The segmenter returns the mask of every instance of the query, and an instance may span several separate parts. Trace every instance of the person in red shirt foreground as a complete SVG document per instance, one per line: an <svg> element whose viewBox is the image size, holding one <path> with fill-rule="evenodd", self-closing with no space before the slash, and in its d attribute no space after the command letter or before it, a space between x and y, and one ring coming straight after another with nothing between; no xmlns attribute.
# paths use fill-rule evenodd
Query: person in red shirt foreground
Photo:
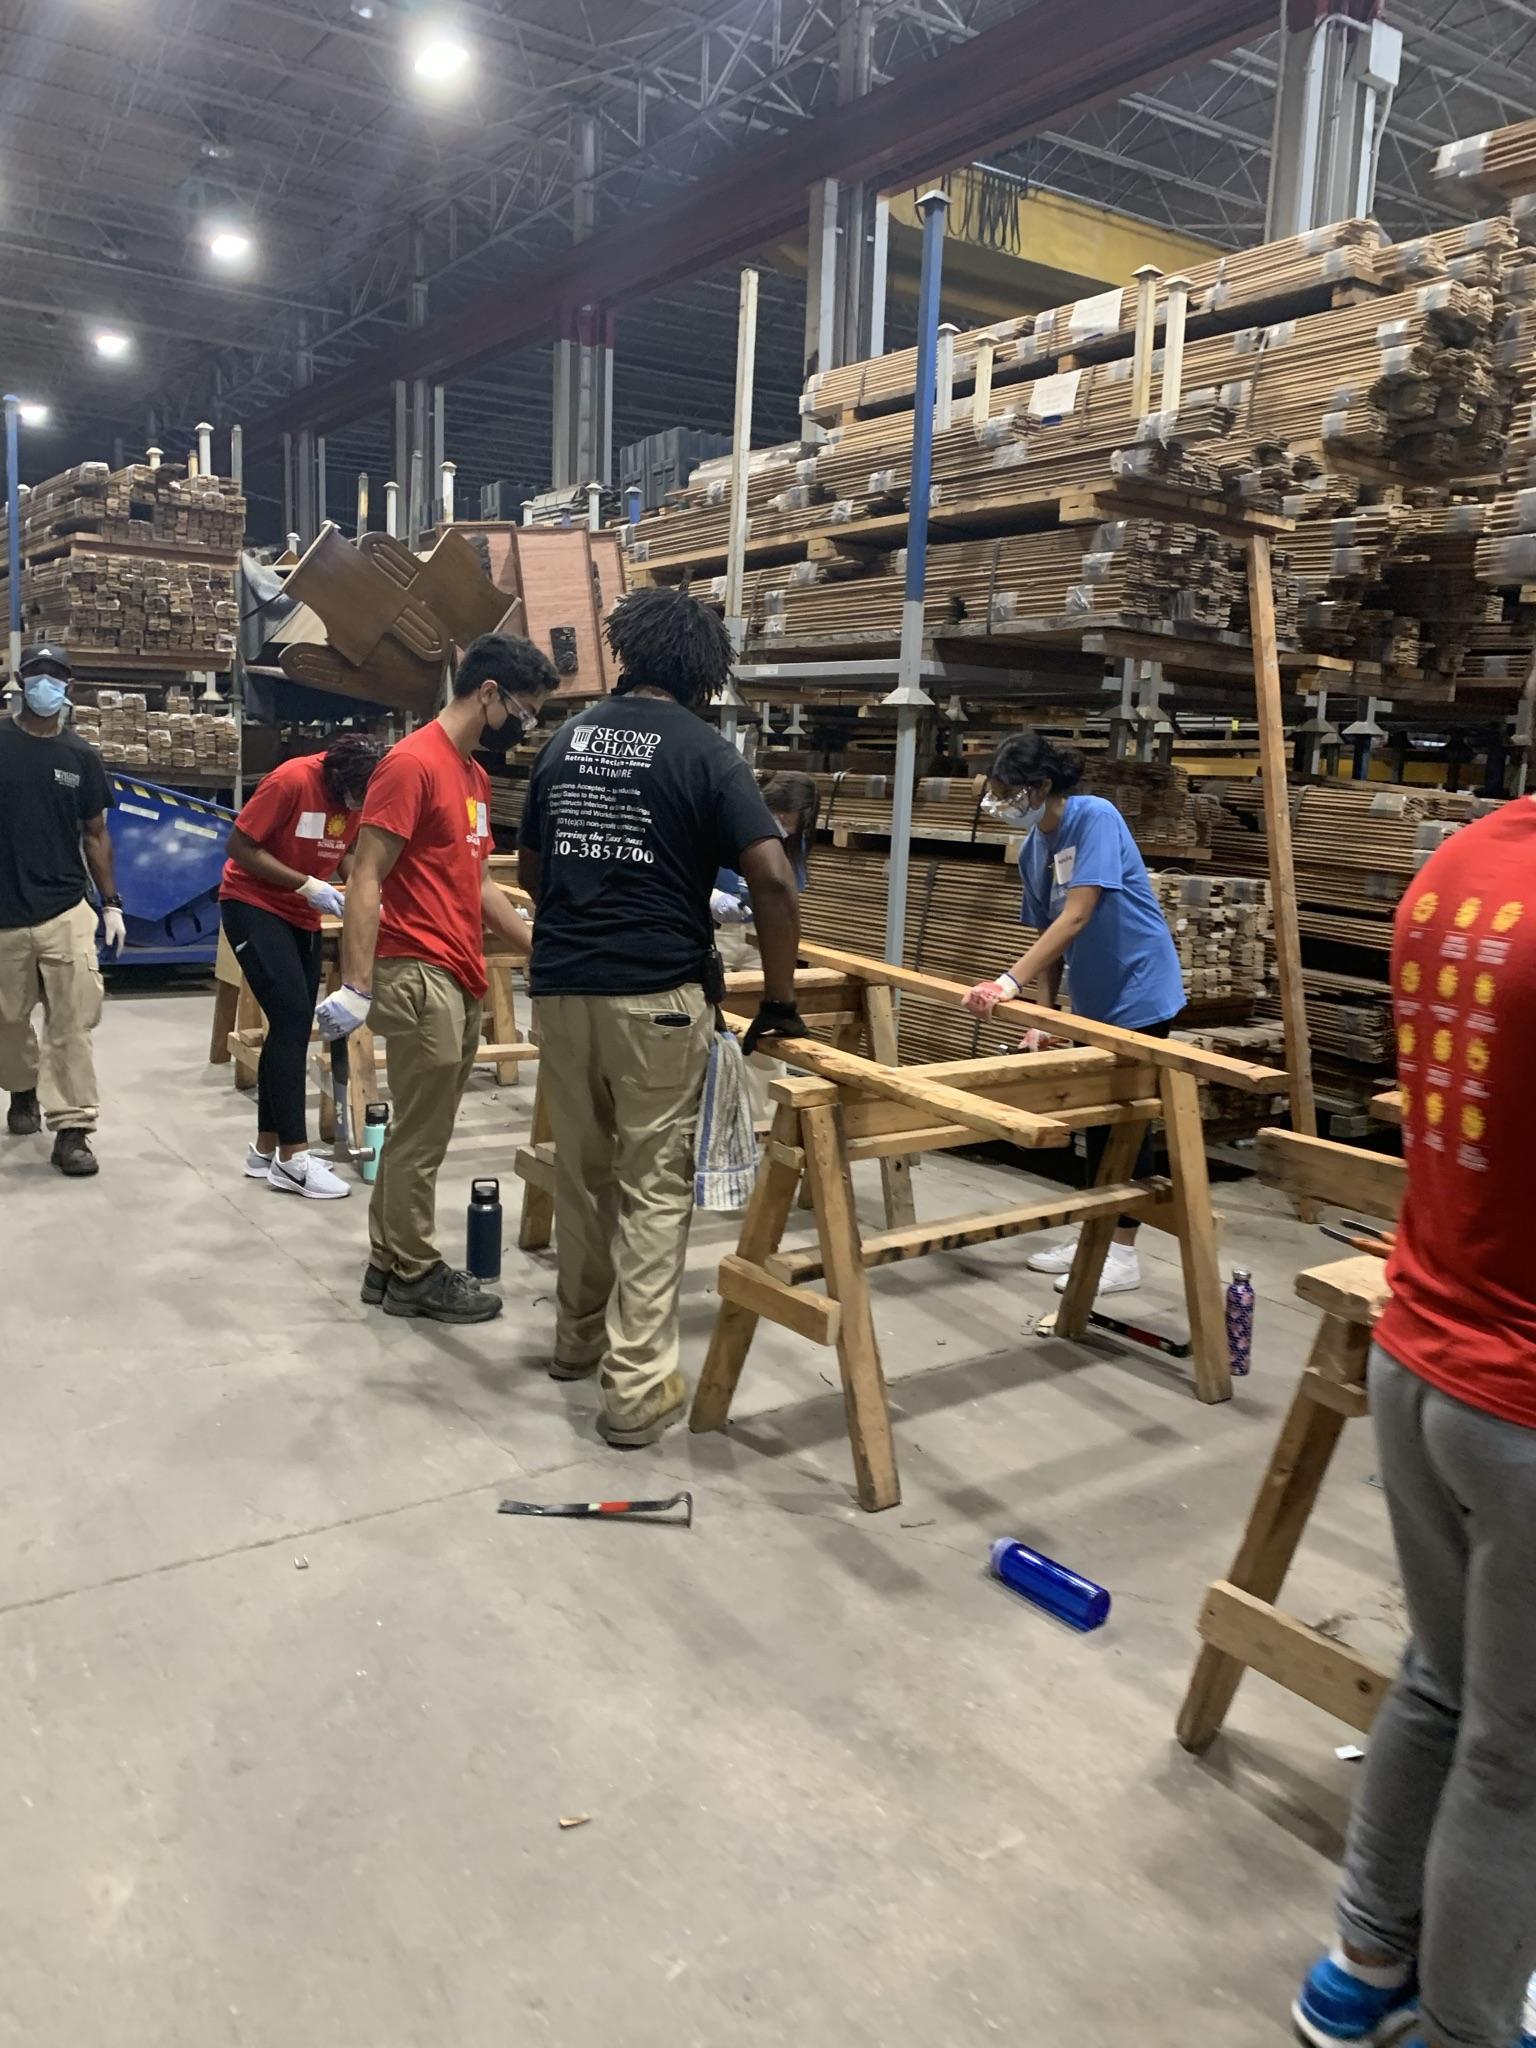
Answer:
<svg viewBox="0 0 1536 2048"><path fill-rule="evenodd" d="M531 952L529 928L488 876L490 780L471 752L505 753L536 718L558 679L550 661L526 640L491 634L473 641L456 672L451 699L435 720L397 744L383 760L370 787L347 896L342 946L343 986L315 1012L322 1038L342 1037L366 1021L384 1034L393 1112L369 1211L370 1253L360 1298L392 1315L456 1323L482 1323L501 1313L501 1299L443 1261L435 1237L436 1180L480 1042L482 1000L487 988L482 929L487 925L519 956Z"/></svg>
<svg viewBox="0 0 1536 2048"><path fill-rule="evenodd" d="M1520 799L1460 831L1434 854L1407 893L1396 917L1392 966L1408 1183L1368 1376L1379 1458L1406 1595L1412 1640L1370 1737L1338 1901L1338 1942L1304 1982L1292 2016L1310 2044L1410 2039L1415 2048L1536 2048L1536 2035L1521 2032L1522 1996L1536 1956L1536 1271L1530 1191L1536 1127L1536 802Z"/></svg>
<svg viewBox="0 0 1536 2048"><path fill-rule="evenodd" d="M340 734L325 751L284 761L264 776L231 828L220 891L222 925L249 986L268 1021L257 1077L258 1132L246 1155L245 1176L263 1180L275 1191L324 1200L347 1196L350 1186L308 1150L305 1067L321 967L320 916L342 914L343 898L331 879L343 873L356 838L360 808L383 749L379 742L362 734Z"/></svg>

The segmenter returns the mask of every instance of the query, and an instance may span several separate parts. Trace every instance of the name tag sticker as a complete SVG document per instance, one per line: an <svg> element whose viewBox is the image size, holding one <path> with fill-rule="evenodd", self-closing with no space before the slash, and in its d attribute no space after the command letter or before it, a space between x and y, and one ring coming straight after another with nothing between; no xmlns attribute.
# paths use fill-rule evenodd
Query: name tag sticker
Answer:
<svg viewBox="0 0 1536 2048"><path fill-rule="evenodd" d="M484 802L476 802L476 831L478 836L484 838L489 836L488 808Z"/></svg>
<svg viewBox="0 0 1536 2048"><path fill-rule="evenodd" d="M1067 847L1055 854L1053 871L1055 884L1060 887L1070 886L1075 869L1076 847Z"/></svg>
<svg viewBox="0 0 1536 2048"><path fill-rule="evenodd" d="M300 817L294 833L297 839L318 841L325 837L326 814L322 812L303 812Z"/></svg>

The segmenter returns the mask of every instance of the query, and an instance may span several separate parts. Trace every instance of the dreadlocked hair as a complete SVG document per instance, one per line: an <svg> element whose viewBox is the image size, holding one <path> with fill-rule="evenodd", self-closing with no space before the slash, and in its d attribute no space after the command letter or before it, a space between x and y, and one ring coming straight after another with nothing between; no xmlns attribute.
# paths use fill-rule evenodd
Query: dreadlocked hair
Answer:
<svg viewBox="0 0 1536 2048"><path fill-rule="evenodd" d="M333 736L322 757L322 777L327 794L333 802L350 809L359 805L374 771L385 750L383 743L370 735L354 732L344 732Z"/></svg>
<svg viewBox="0 0 1536 2048"><path fill-rule="evenodd" d="M615 695L644 687L664 690L688 707L710 702L723 692L735 657L721 614L683 590L655 587L631 592L617 603L606 622L606 638L621 668Z"/></svg>

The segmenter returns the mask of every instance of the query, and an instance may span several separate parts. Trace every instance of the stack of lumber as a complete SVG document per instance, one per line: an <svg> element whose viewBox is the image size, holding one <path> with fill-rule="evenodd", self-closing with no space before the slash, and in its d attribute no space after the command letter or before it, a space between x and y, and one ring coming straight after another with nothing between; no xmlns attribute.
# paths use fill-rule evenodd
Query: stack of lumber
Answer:
<svg viewBox="0 0 1536 2048"><path fill-rule="evenodd" d="M1284 1027L1276 1020L1240 1024L1177 1030L1175 1037L1198 1048L1259 1065L1284 1068ZM1202 1080L1199 1084L1200 1115L1207 1144L1249 1135L1270 1120L1251 1094Z"/></svg>
<svg viewBox="0 0 1536 2048"><path fill-rule="evenodd" d="M51 543L83 535L151 551L156 548L199 549L225 556L235 556L244 537L246 504L237 485L214 476L188 476L179 465L133 465L115 472L102 462L84 463L30 490L20 515L23 552L44 549ZM7 539L8 520L0 513L0 544Z"/></svg>
<svg viewBox="0 0 1536 2048"><path fill-rule="evenodd" d="M21 513L23 637L44 638L69 649L83 664L104 668L156 665L222 669L234 656L238 618L236 575L246 502L234 484L214 477L188 477L180 467L136 465L114 472L104 463L85 463L31 490ZM6 559L7 521L0 516L0 563ZM9 604L8 579L0 577L0 604Z"/></svg>
<svg viewBox="0 0 1536 2048"><path fill-rule="evenodd" d="M1536 192L1536 120L1529 120L1448 143L1438 150L1434 167L1435 177L1455 182L1474 182L1480 187L1512 197Z"/></svg>
<svg viewBox="0 0 1536 2048"><path fill-rule="evenodd" d="M108 766L139 768L174 781L179 772L235 776L239 759L239 731L232 716L193 711L188 700L175 692L168 692L166 709L150 710L144 693L101 688L94 704L79 703L72 721L80 736L98 748Z"/></svg>
<svg viewBox="0 0 1536 2048"><path fill-rule="evenodd" d="M1190 1007L1240 998L1253 1000L1268 994L1273 984L1274 939L1269 887L1263 880L1235 877L1194 877L1162 873L1151 876L1153 891L1174 938Z"/></svg>
<svg viewBox="0 0 1536 2048"><path fill-rule="evenodd" d="M99 656L105 666L122 656L218 669L228 666L234 654L238 614L234 565L111 551L75 543L57 557L36 562L23 571L23 634L26 639L47 639L87 661Z"/></svg>

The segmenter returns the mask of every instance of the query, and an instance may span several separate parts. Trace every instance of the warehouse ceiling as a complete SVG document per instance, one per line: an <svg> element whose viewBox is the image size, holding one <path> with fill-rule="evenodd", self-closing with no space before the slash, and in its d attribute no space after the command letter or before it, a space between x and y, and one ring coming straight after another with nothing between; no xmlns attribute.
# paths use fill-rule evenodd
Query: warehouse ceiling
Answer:
<svg viewBox="0 0 1536 2048"><path fill-rule="evenodd" d="M594 152L593 225L620 223L735 154L834 108L853 68L843 0L467 0L448 17L415 0L9 0L0 20L0 358L6 387L53 407L49 426L27 431L26 475L157 435L177 448L198 418L249 419L294 388L306 349L319 382L406 329L413 267L434 319L570 241L581 150ZM1276 43L1270 36L995 154L996 164L1039 184L1233 246L1262 239ZM1536 112L1536 7L1523 0L1391 0L1387 16L1405 31L1404 73L1381 154L1377 212L1395 235L1465 217L1466 206L1433 183L1428 166L1439 143ZM619 310L614 412L619 444L675 423L727 428L734 352L735 276L696 277ZM500 475L534 488L548 469L549 350L485 366L447 385L447 445L468 488ZM1034 4L1036 0L865 0L871 27L869 78L875 86ZM759 416L766 433L790 429L800 377L803 283L766 275ZM387 464L387 421L380 412L330 437L332 478ZM250 238L245 261L221 264L207 245L214 228ZM424 47L450 75L434 85L413 68ZM127 351L108 359L94 345L100 331L127 337Z"/></svg>

